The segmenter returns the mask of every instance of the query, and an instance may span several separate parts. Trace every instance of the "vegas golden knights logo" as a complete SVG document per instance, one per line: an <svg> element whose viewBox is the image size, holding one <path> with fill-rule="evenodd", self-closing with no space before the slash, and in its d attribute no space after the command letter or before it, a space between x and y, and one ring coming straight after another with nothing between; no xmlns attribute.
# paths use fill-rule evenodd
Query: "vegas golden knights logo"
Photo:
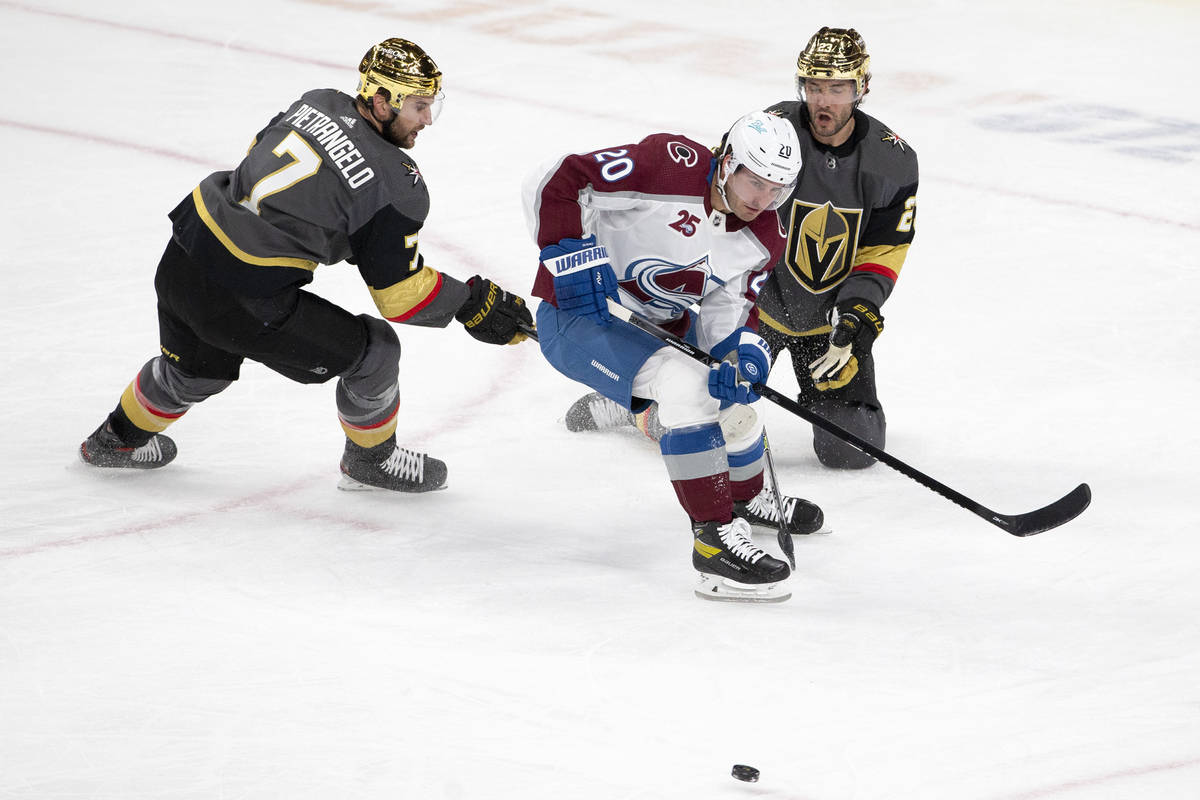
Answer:
<svg viewBox="0 0 1200 800"><path fill-rule="evenodd" d="M796 200L792 204L787 246L784 259L794 278L813 293L822 293L839 284L849 273L857 247L862 211L856 208L847 209L834 207L830 202L818 205Z"/></svg>

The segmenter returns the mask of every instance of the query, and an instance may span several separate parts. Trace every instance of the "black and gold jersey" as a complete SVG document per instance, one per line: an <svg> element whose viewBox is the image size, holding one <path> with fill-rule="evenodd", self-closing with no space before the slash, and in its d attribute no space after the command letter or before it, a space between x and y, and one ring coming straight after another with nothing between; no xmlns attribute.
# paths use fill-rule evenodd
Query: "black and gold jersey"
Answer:
<svg viewBox="0 0 1200 800"><path fill-rule="evenodd" d="M761 322L790 336L828 334L830 309L841 300L859 297L882 307L895 285L914 235L918 173L917 157L910 145L876 119L856 109L854 133L846 143L831 148L815 141L809 131L806 107L799 101L786 101L766 109L794 123L803 151L803 167L796 189L778 212L788 237L785 252L760 293L758 304Z"/></svg>
<svg viewBox="0 0 1200 800"><path fill-rule="evenodd" d="M262 298L311 281L316 267L346 261L356 265L382 315L398 323L446 326L468 295L464 284L425 265L417 241L431 201L424 178L411 155L386 141L357 110L353 98L332 88L309 91L264 127L237 168L208 175L171 214L175 239L195 261L211 269L213 278L235 292Z"/></svg>

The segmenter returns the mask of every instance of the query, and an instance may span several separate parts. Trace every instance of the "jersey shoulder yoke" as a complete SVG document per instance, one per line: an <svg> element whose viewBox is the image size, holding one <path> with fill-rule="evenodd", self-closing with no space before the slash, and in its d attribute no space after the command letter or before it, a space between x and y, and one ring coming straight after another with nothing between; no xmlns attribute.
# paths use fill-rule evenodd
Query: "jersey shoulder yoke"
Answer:
<svg viewBox="0 0 1200 800"><path fill-rule="evenodd" d="M912 146L894 131L879 120L869 115L864 115L868 122L868 131L862 142L863 168L869 171L882 173L899 185L906 185L916 183L918 178L918 161L916 153Z"/></svg>

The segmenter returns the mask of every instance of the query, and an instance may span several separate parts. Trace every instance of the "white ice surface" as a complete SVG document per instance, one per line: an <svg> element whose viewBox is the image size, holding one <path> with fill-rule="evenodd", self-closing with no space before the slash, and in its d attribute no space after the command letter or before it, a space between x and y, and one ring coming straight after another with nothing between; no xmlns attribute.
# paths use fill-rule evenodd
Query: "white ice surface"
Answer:
<svg viewBox="0 0 1200 800"><path fill-rule="evenodd" d="M305 0L197 3L0 0L0 270L0 416L6 444L0 470L0 798L231 798L942 799L1200 798L1200 549L1196 525L1200 190L1200 113L1194 79L1200 12L1191 2L694 2L690 4ZM739 113L791 96L795 52L820 24L857 26L872 49L875 77L866 107L916 146L922 165L918 232L877 348L891 453L1003 513L1033 509L1087 480L1094 506L1070 525L1026 540L1009 536L885 467L844 475L817 467L806 426L763 402L785 489L821 502L836 535L798 541L792 600L778 606L719 605L694 599L687 532L655 448L630 435L568 435L558 419L581 390L551 370L534 347L487 348L461 330L403 329L401 439L450 463L450 489L427 497L336 492L341 439L330 386L302 387L249 363L240 382L171 428L182 452L172 467L154 474L101 474L75 462L75 451L157 344L152 273L170 230L165 214L209 171L232 167L261 124L309 87L352 88L356 61L370 43L394 34L421 41L447 73L447 109L414 149L434 200L422 244L428 262L462 278L480 272L527 293L537 256L522 223L518 187L525 169L551 155L626 142L666 129L712 142ZM358 312L373 310L353 267L321 268L313 289ZM728 777L739 761L762 769L758 785ZM785 362L771 384L795 387Z"/></svg>

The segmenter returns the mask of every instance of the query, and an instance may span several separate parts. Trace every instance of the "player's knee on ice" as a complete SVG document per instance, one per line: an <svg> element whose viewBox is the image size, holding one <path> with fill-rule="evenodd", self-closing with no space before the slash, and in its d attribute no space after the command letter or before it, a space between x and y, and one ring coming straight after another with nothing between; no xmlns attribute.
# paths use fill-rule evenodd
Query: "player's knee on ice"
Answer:
<svg viewBox="0 0 1200 800"><path fill-rule="evenodd" d="M886 419L882 409L860 404L845 404L819 401L811 406L811 410L837 425L881 449L885 448ZM839 469L864 469L875 464L875 459L863 453L829 433L814 426L813 448L820 462L827 467Z"/></svg>

